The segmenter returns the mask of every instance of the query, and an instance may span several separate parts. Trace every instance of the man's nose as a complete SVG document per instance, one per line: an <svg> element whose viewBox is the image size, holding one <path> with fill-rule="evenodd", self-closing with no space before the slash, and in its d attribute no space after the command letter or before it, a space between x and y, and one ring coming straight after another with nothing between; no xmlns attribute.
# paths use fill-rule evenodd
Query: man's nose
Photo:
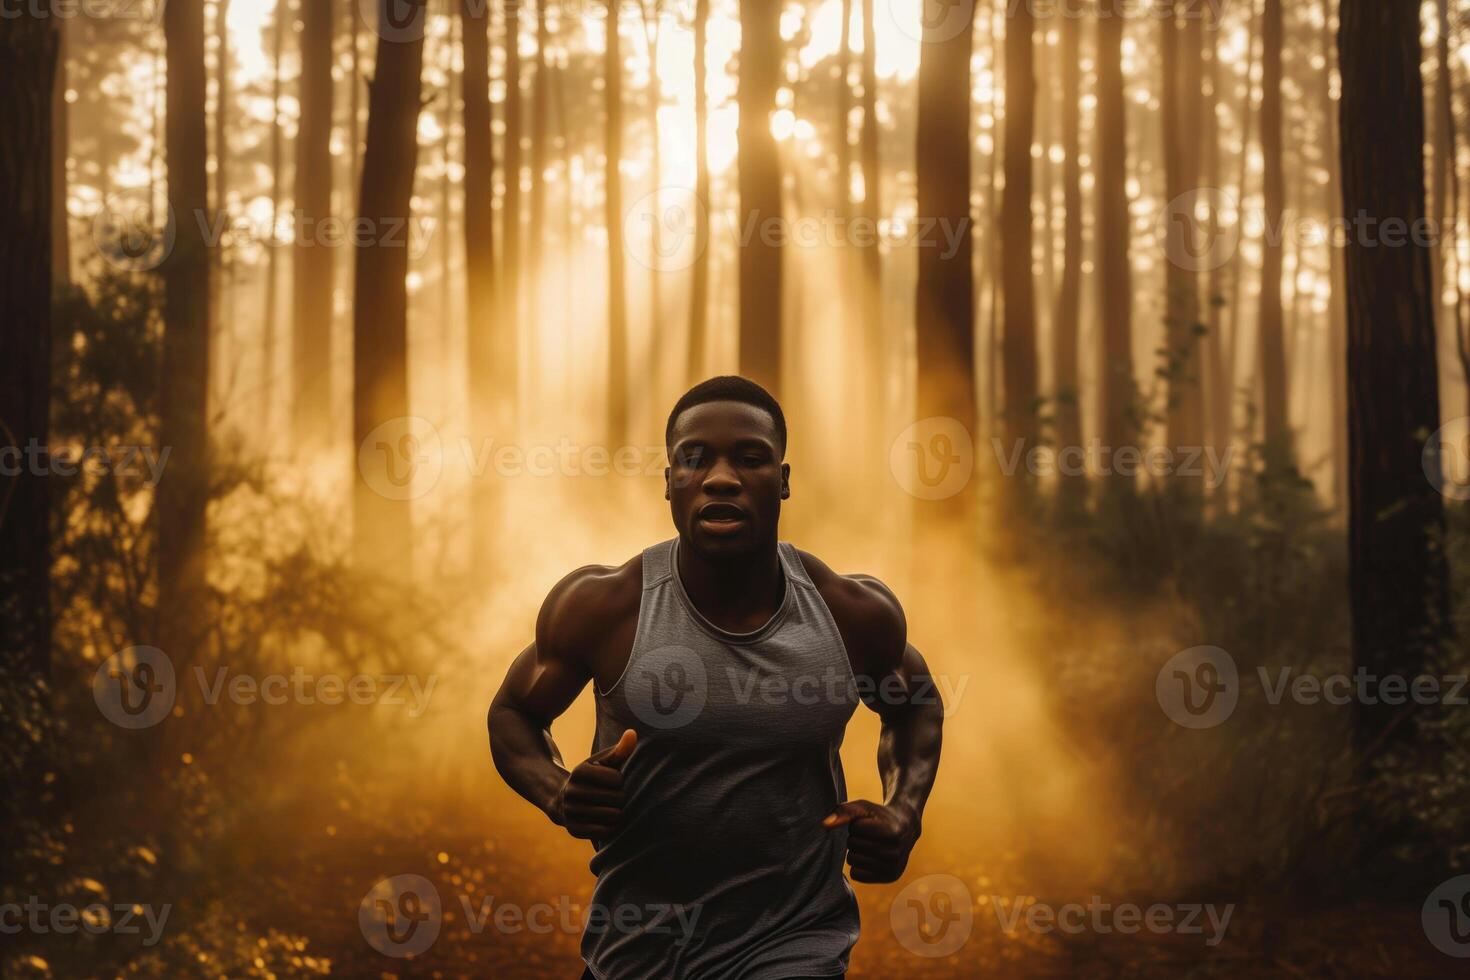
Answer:
<svg viewBox="0 0 1470 980"><path fill-rule="evenodd" d="M717 461L709 470L703 483L703 489L707 494L716 495L725 495L737 493L741 490L741 484L731 467L725 461Z"/></svg>

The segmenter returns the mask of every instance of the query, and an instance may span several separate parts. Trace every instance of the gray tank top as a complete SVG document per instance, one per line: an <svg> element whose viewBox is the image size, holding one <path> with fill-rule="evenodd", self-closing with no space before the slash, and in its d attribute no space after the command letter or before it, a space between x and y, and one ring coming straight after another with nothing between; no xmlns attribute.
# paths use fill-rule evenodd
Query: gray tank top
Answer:
<svg viewBox="0 0 1470 980"><path fill-rule="evenodd" d="M625 671L608 692L597 691L594 753L612 745L629 727L638 733L638 745L624 766L625 809L616 836L598 843L590 867L597 877L580 951L599 980L774 980L842 974L859 933L858 905L843 872L848 828L825 828L820 823L846 796L839 751L847 723L858 703L855 680L836 624L790 543L777 546L786 583L782 605L766 624L752 633L732 634L712 624L694 607L677 576L677 538L643 552L643 588L635 640Z"/></svg>

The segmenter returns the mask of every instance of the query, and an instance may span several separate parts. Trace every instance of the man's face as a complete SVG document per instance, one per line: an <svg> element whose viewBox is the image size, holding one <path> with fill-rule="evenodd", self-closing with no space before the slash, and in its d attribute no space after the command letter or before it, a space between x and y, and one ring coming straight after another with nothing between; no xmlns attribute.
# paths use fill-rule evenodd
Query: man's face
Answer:
<svg viewBox="0 0 1470 980"><path fill-rule="evenodd" d="M713 557L749 554L776 537L781 501L788 493L789 464L782 463L774 420L766 410L742 402L718 401L697 405L681 413L675 422L670 448L671 464L666 470L667 494L671 502L672 518L681 538L701 554Z"/></svg>

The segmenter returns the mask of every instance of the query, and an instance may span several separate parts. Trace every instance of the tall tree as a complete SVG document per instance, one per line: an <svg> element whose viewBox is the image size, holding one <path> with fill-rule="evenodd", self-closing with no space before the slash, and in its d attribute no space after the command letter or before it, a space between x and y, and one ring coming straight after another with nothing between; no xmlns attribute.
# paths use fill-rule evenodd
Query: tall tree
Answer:
<svg viewBox="0 0 1470 980"><path fill-rule="evenodd" d="M1161 109L1167 197L1171 202L1192 193L1198 185L1202 79L1202 10L1180 0L1167 0L1160 20L1161 52ZM1166 416L1169 443L1176 447L1199 446L1202 439L1201 345L1195 328L1199 320L1196 271L1171 258L1166 264L1166 354L1168 393ZM1171 241L1165 253L1172 257L1185 255L1189 225L1177 220L1170 222L1167 233Z"/></svg>
<svg viewBox="0 0 1470 980"><path fill-rule="evenodd" d="M51 242L52 253L50 266L53 283L60 288L70 285L70 255L67 169L69 116L65 97L67 88L68 27L66 18L57 18L57 48L51 105L53 120L50 128L52 143L50 153L52 176L50 197L53 219Z"/></svg>
<svg viewBox="0 0 1470 980"><path fill-rule="evenodd" d="M467 384L471 436L477 444L499 430L509 418L508 407L513 401L517 357L513 331L497 329L494 216L494 154L490 98L488 6L479 0L460 0L463 43L464 186L464 225L467 328ZM493 540L493 480L475 480L471 505L475 533L471 559L482 572Z"/></svg>
<svg viewBox="0 0 1470 980"><path fill-rule="evenodd" d="M879 135L876 107L878 82L876 68L876 27L873 0L862 0L863 40L860 105L862 122L859 134L859 163L862 176L863 196L859 211L866 234L861 246L860 296L868 367L867 397L873 418L870 425L875 435L881 433L886 424L885 348L882 279L882 262L877 233L882 198Z"/></svg>
<svg viewBox="0 0 1470 980"><path fill-rule="evenodd" d="M539 0L535 7L536 27L536 48L533 65L530 149L529 228L527 272L529 280L527 299L527 322L531 328L528 336L534 365L540 332L544 269L544 247L546 236L546 173L548 154L548 124L550 112L549 68L547 56L550 40L548 0Z"/></svg>
<svg viewBox="0 0 1470 980"><path fill-rule="evenodd" d="M367 139L364 154L359 214L374 229L389 228L411 216L413 186L417 162L417 139L424 41L421 19L427 16L425 0L378 0L379 30L375 68L369 87ZM407 289L408 249L370 242L356 247L353 329L353 450L356 455L378 426L408 416L407 325L408 303ZM358 465L354 501L354 545L359 561L407 570L410 566L410 515L407 501L393 500L376 491ZM403 440L408 434L392 432L381 445L387 467L417 466L412 444ZM402 29L404 10L419 21L420 29ZM369 456L381 447L366 447Z"/></svg>
<svg viewBox="0 0 1470 980"><path fill-rule="evenodd" d="M208 498L208 427L209 301L212 272L200 219L208 209L205 45L203 4L175 3L165 5L163 22L167 63L165 137L168 174L168 202L175 219L175 244L161 266L165 290L163 356L159 442L172 450L168 471L157 490L159 644L178 665L190 662L204 626L206 509Z"/></svg>
<svg viewBox="0 0 1470 980"><path fill-rule="evenodd" d="M1063 269L1053 321L1055 410L1057 445L1062 448L1082 445L1080 395L1079 349L1083 239L1081 141L1081 50L1082 18L1078 0L1062 0L1067 5L1061 20L1061 46L1062 102L1061 123L1064 160L1063 179ZM1078 492L1086 487L1081 473L1074 471L1063 482L1064 490Z"/></svg>
<svg viewBox="0 0 1470 980"><path fill-rule="evenodd" d="M662 172L660 138L659 111L662 100L662 91L658 68L658 54L663 8L661 0L640 0L646 49L649 63L649 77L647 111L650 146L650 181L654 215L662 216L663 212L659 206L662 188ZM658 261L661 251L662 221L656 220L650 223L652 259L649 263L649 333L652 351L663 351L664 345L660 280L663 274ZM662 360L656 353L648 367L652 376L649 381L657 384Z"/></svg>
<svg viewBox="0 0 1470 980"><path fill-rule="evenodd" d="M710 177L708 151L707 43L710 0L696 0L694 20L694 72L696 185L695 192L695 256L691 275L688 373L691 383L703 377L707 340L709 273L708 243L709 238Z"/></svg>
<svg viewBox="0 0 1470 980"><path fill-rule="evenodd" d="M738 86L738 176L742 239L739 256L739 353L741 373L776 393L779 388L782 338L782 235L781 164L776 140L771 130L771 115L782 75L783 55L779 25L781 7L778 0L745 0L740 4L741 40Z"/></svg>
<svg viewBox="0 0 1470 980"><path fill-rule="evenodd" d="M498 282L501 306L500 328L520 335L521 232L522 200L521 187L523 123L523 103L520 46L520 2L507 2L504 7L504 25L505 93L503 151L504 195L502 202L502 233L503 249L501 273Z"/></svg>
<svg viewBox="0 0 1470 980"><path fill-rule="evenodd" d="M608 0L608 18L604 65L605 81L605 221L608 244L608 306L607 439L609 447L621 446L627 438L628 418L628 338L621 174L623 118L622 97L623 65L620 40L619 0Z"/></svg>
<svg viewBox="0 0 1470 980"><path fill-rule="evenodd" d="M49 414L53 212L53 84L60 44L56 18L22 16L11 19L0 33L0 58L6 66L9 93L0 103L0 279L0 302L6 312L7 327L0 331L0 448L14 461L34 459L35 447L45 453L49 443ZM49 494L44 458L21 465L0 491L0 659L7 675L26 673L45 678L49 671Z"/></svg>
<svg viewBox="0 0 1470 980"><path fill-rule="evenodd" d="M271 214L269 231L265 241L267 256L266 284L264 304L261 394L262 401L259 418L268 428L275 408L275 379L278 301L278 261L280 249L277 237L280 211L283 162L283 130L281 109L283 93L283 62L285 37L290 16L289 0L276 0L273 15L273 53L272 118L270 149Z"/></svg>
<svg viewBox="0 0 1470 980"><path fill-rule="evenodd" d="M1329 289L1327 319L1329 361L1329 406L1331 430L1330 445L1333 501L1345 513L1347 506L1348 469L1346 347L1345 287L1342 249L1334 242L1328 241ZM1321 36L1324 62L1320 82L1320 93L1325 136L1326 168L1327 172L1325 212L1332 228L1342 213L1342 192L1337 107L1331 93L1337 47L1333 42L1333 0L1323 0L1323 24Z"/></svg>
<svg viewBox="0 0 1470 980"><path fill-rule="evenodd" d="M231 0L218 0L215 9L216 70L217 84L214 120L215 144L215 207L222 214L228 215L232 155L230 137L233 102L231 47L229 41L228 16ZM213 280L216 299L214 331L217 337L222 324L234 324L234 291L231 285L231 256L228 243L222 241L212 250Z"/></svg>
<svg viewBox="0 0 1470 980"><path fill-rule="evenodd" d="M1101 321L1098 375L1100 465L1110 476L1108 487L1131 487L1131 479L1115 472L1111 464L1111 452L1132 442L1136 428L1133 419L1135 387L1132 356L1132 299L1127 161L1127 121L1122 60L1124 18L1120 9L1105 11L1100 4L1097 28L1097 117L1095 126L1096 146L1096 237L1098 305Z"/></svg>
<svg viewBox="0 0 1470 980"><path fill-rule="evenodd" d="M1007 20L1005 42L1005 95L1004 194L1002 202L1001 233L1006 244L1001 256L1004 304L1002 357L1005 427L1008 443L1035 440L1037 372L1032 219L1032 150L1034 141L1036 90L1034 57L1035 12L1029 3L1014 4Z"/></svg>
<svg viewBox="0 0 1470 980"><path fill-rule="evenodd" d="M918 79L917 150L918 213L959 232L957 246L944 248L941 235L931 231L932 239L918 241L916 322L919 381L918 404L920 417L948 416L973 433L977 421L974 382L972 231L970 204L970 109L973 6L955 6L939 23L925 25ZM939 507L925 509L925 516L968 513L969 495L961 493Z"/></svg>
<svg viewBox="0 0 1470 980"><path fill-rule="evenodd" d="M1222 332L1224 324L1223 265L1215 262L1209 270L1206 292L1205 375L1207 398L1203 428L1205 445L1226 448L1231 443L1232 381ZM1203 126L1201 136L1203 152L1202 177L1205 187L1216 188L1221 186L1221 146L1218 107L1222 103L1224 76L1221 71L1220 49L1217 43L1222 25L1217 11L1212 7L1205 37L1205 83L1207 95L1202 114ZM1217 200L1210 200L1208 219L1213 230L1222 219ZM1223 485L1217 488L1218 499L1223 502L1229 490Z"/></svg>
<svg viewBox="0 0 1470 980"><path fill-rule="evenodd" d="M1262 414L1266 444L1274 462L1287 465L1292 459L1282 298L1284 236L1273 232L1282 227L1285 205L1285 189L1283 159L1283 71L1284 21L1282 0L1265 0L1262 34L1262 84L1261 129L1266 234L1262 249L1261 292L1258 325L1259 353L1263 392Z"/></svg>
<svg viewBox="0 0 1470 980"><path fill-rule="evenodd" d="M294 206L299 220L294 244L292 377L294 429L298 445L318 444L325 434L331 406L331 341L333 321L334 253L315 230L332 216L332 162L330 149L333 111L332 73L335 6L332 0L306 0L302 6L300 97L300 118L296 142Z"/></svg>
<svg viewBox="0 0 1470 980"><path fill-rule="evenodd" d="M1430 249L1412 239L1400 247L1376 247L1350 237L1346 250L1350 467L1350 585L1354 660L1372 676L1415 676L1432 665L1449 628L1446 570L1441 541L1444 528L1443 499L1421 471L1426 436L1439 427L1438 379ZM1424 108L1421 74L1420 7L1407 1L1342 0L1340 36L1343 213L1383 221L1393 218L1417 229L1425 219ZM1402 708L1379 701L1358 705L1357 744L1366 748L1391 731L1396 739L1412 738L1412 728L1395 724Z"/></svg>

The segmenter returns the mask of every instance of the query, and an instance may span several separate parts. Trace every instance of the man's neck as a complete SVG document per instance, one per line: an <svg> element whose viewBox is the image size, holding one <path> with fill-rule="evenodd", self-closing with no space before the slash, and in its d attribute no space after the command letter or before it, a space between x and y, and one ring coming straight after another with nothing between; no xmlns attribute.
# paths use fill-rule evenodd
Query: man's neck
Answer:
<svg viewBox="0 0 1470 980"><path fill-rule="evenodd" d="M713 624L730 632L751 632L760 628L777 612L784 598L784 581L776 538L772 538L750 554L736 558L712 560L700 555L682 539L677 550L678 573L682 586L697 610Z"/></svg>

